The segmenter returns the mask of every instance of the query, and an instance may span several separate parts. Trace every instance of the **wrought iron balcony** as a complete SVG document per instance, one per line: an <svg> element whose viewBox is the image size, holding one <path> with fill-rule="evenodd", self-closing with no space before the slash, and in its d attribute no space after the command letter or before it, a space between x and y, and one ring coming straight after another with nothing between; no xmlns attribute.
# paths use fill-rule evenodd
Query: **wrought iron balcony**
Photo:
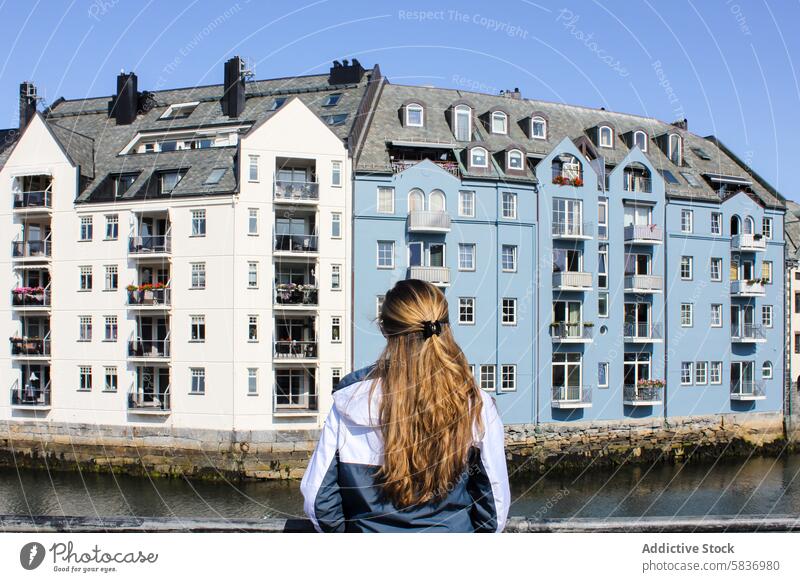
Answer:
<svg viewBox="0 0 800 582"><path fill-rule="evenodd" d="M134 308L165 308L171 306L171 288L167 286L161 286L143 285L136 288L128 287L127 305Z"/></svg>
<svg viewBox="0 0 800 582"><path fill-rule="evenodd" d="M567 291L578 291L591 290L592 286L592 273L584 272L577 272L559 271L552 274L552 286L554 290Z"/></svg>
<svg viewBox="0 0 800 582"><path fill-rule="evenodd" d="M317 202L319 199L319 185L317 182L295 181L276 180L274 183L274 200L277 202Z"/></svg>
<svg viewBox="0 0 800 582"><path fill-rule="evenodd" d="M318 287L314 285L279 284L275 285L274 302L277 305L287 307L312 307L318 305Z"/></svg>
<svg viewBox="0 0 800 582"><path fill-rule="evenodd" d="M318 252L318 235L314 234L276 234L274 237L274 250L276 251L301 254Z"/></svg>
<svg viewBox="0 0 800 582"><path fill-rule="evenodd" d="M730 396L732 400L743 401L749 401L762 400L766 398L765 385L763 381L732 381L731 384Z"/></svg>
<svg viewBox="0 0 800 582"><path fill-rule="evenodd" d="M44 338L36 337L10 337L11 352L12 356L23 357L21 358L32 357L49 357L51 344L49 334Z"/></svg>
<svg viewBox="0 0 800 582"><path fill-rule="evenodd" d="M435 285L444 286L450 284L450 269L447 267L414 266L409 268L409 274L408 278L413 279L419 279Z"/></svg>
<svg viewBox="0 0 800 582"><path fill-rule="evenodd" d="M623 404L630 406L654 406L663 404L663 398L664 386L650 385L641 386L641 385L626 384L623 388Z"/></svg>
<svg viewBox="0 0 800 582"><path fill-rule="evenodd" d="M626 243L641 244L661 244L663 241L663 230L661 226L655 225L629 225L624 228L624 239Z"/></svg>
<svg viewBox="0 0 800 582"><path fill-rule="evenodd" d="M588 386L553 386L551 404L553 408L562 409L588 408L592 406L591 395L591 388Z"/></svg>
<svg viewBox="0 0 800 582"><path fill-rule="evenodd" d="M581 323L555 322L550 325L550 331L551 337L554 342L569 343L588 343L592 341L593 329L593 325L586 323Z"/></svg>
<svg viewBox="0 0 800 582"><path fill-rule="evenodd" d="M408 232L416 232L441 233L449 232L451 227L451 219L449 214L445 211L423 211L415 210L408 213Z"/></svg>
<svg viewBox="0 0 800 582"><path fill-rule="evenodd" d="M766 248L766 238L759 234L739 234L731 237L731 250L741 252L755 252L764 251Z"/></svg>
<svg viewBox="0 0 800 582"><path fill-rule="evenodd" d="M135 255L171 254L171 234L165 235L155 235L133 236L129 237L129 253Z"/></svg>
<svg viewBox="0 0 800 582"><path fill-rule="evenodd" d="M25 408L49 408L51 405L51 390L49 381L44 387L38 387L28 384L24 387L20 388L18 382L15 382L15 386L11 388L11 406Z"/></svg>
<svg viewBox="0 0 800 582"><path fill-rule="evenodd" d="M288 358L293 359L314 359L318 357L317 346L317 341L278 340L274 342L274 352L273 354L276 359Z"/></svg>
<svg viewBox="0 0 800 582"><path fill-rule="evenodd" d="M629 274L624 276L624 291L630 293L658 293L663 291L663 277L654 275L641 275Z"/></svg>
<svg viewBox="0 0 800 582"><path fill-rule="evenodd" d="M143 359L164 359L170 357L170 340L169 338L161 340L154 340L136 339L129 341L128 352L129 357Z"/></svg>
<svg viewBox="0 0 800 582"><path fill-rule="evenodd" d="M626 342L633 343L644 343L661 342L663 339L663 327L661 323L638 323L626 322L624 325L623 335Z"/></svg>

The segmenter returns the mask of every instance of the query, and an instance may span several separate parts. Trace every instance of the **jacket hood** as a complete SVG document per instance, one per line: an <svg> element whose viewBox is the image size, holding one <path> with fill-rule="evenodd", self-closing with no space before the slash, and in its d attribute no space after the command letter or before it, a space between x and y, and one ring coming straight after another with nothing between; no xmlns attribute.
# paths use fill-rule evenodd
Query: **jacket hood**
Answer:
<svg viewBox="0 0 800 582"><path fill-rule="evenodd" d="M374 391L370 391L374 380L361 380L342 388L337 389L333 394L334 406L341 417L351 424L367 427L378 427L378 414L380 402L380 383L379 379Z"/></svg>

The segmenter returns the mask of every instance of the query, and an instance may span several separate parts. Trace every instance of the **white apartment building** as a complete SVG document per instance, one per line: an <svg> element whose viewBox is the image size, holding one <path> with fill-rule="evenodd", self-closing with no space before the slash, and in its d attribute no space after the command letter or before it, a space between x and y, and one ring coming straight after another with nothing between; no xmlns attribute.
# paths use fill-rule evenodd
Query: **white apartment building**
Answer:
<svg viewBox="0 0 800 582"><path fill-rule="evenodd" d="M0 228L10 252L0 254L0 280L11 293L0 309L0 323L9 331L9 348L0 351L0 373L10 390L10 398L0 399L0 416L6 420L237 430L307 429L320 426L330 406L332 388L351 366L351 152L381 73L376 68L366 72L357 61L334 64L331 74L249 82L238 57L226 62L224 85L154 92L139 91L135 74L120 74L114 97L56 102L41 115L31 105L32 85L24 84L21 93L21 133L0 170L0 186L8 203L0 206Z"/></svg>

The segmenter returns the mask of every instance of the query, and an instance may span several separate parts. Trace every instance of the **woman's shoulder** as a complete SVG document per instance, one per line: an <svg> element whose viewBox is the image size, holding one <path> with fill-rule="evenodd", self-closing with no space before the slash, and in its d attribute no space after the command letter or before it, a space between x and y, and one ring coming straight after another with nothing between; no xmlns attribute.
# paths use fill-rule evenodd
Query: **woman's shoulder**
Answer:
<svg viewBox="0 0 800 582"><path fill-rule="evenodd" d="M375 368L375 364L372 364L353 371L343 377L332 392L336 392L346 388L354 384L364 381L370 373Z"/></svg>

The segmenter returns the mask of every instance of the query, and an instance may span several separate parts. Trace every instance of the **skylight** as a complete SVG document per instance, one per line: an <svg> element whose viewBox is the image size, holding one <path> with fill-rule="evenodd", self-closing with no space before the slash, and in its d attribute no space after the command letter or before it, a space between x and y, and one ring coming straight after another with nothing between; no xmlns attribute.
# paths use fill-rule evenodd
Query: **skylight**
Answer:
<svg viewBox="0 0 800 582"><path fill-rule="evenodd" d="M271 109L273 111L278 109L286 102L287 98L285 97L278 97L276 98L275 98L272 104Z"/></svg>
<svg viewBox="0 0 800 582"><path fill-rule="evenodd" d="M336 126L344 124L347 118L347 114L335 114L333 115L323 116L322 118L325 123L331 126Z"/></svg>
<svg viewBox="0 0 800 582"><path fill-rule="evenodd" d="M679 180L673 175L671 171L665 169L663 170L659 170L659 171L663 177L668 183L673 184L680 184Z"/></svg>
<svg viewBox="0 0 800 582"><path fill-rule="evenodd" d="M692 150L698 157L704 160L710 160L712 159L710 155L701 148L699 147L693 147Z"/></svg>
<svg viewBox="0 0 800 582"><path fill-rule="evenodd" d="M322 105L326 107L331 107L337 105L342 95L341 93L329 94L326 100Z"/></svg>
<svg viewBox="0 0 800 582"><path fill-rule="evenodd" d="M219 183L227 170L226 168L214 168L211 172L203 184L207 185L215 185Z"/></svg>
<svg viewBox="0 0 800 582"><path fill-rule="evenodd" d="M181 103L170 105L167 109L161 116L159 119L181 119L189 117L200 102L188 102L186 103Z"/></svg>
<svg viewBox="0 0 800 582"><path fill-rule="evenodd" d="M681 174L692 187L700 187L701 185L694 174L687 172L681 172Z"/></svg>

